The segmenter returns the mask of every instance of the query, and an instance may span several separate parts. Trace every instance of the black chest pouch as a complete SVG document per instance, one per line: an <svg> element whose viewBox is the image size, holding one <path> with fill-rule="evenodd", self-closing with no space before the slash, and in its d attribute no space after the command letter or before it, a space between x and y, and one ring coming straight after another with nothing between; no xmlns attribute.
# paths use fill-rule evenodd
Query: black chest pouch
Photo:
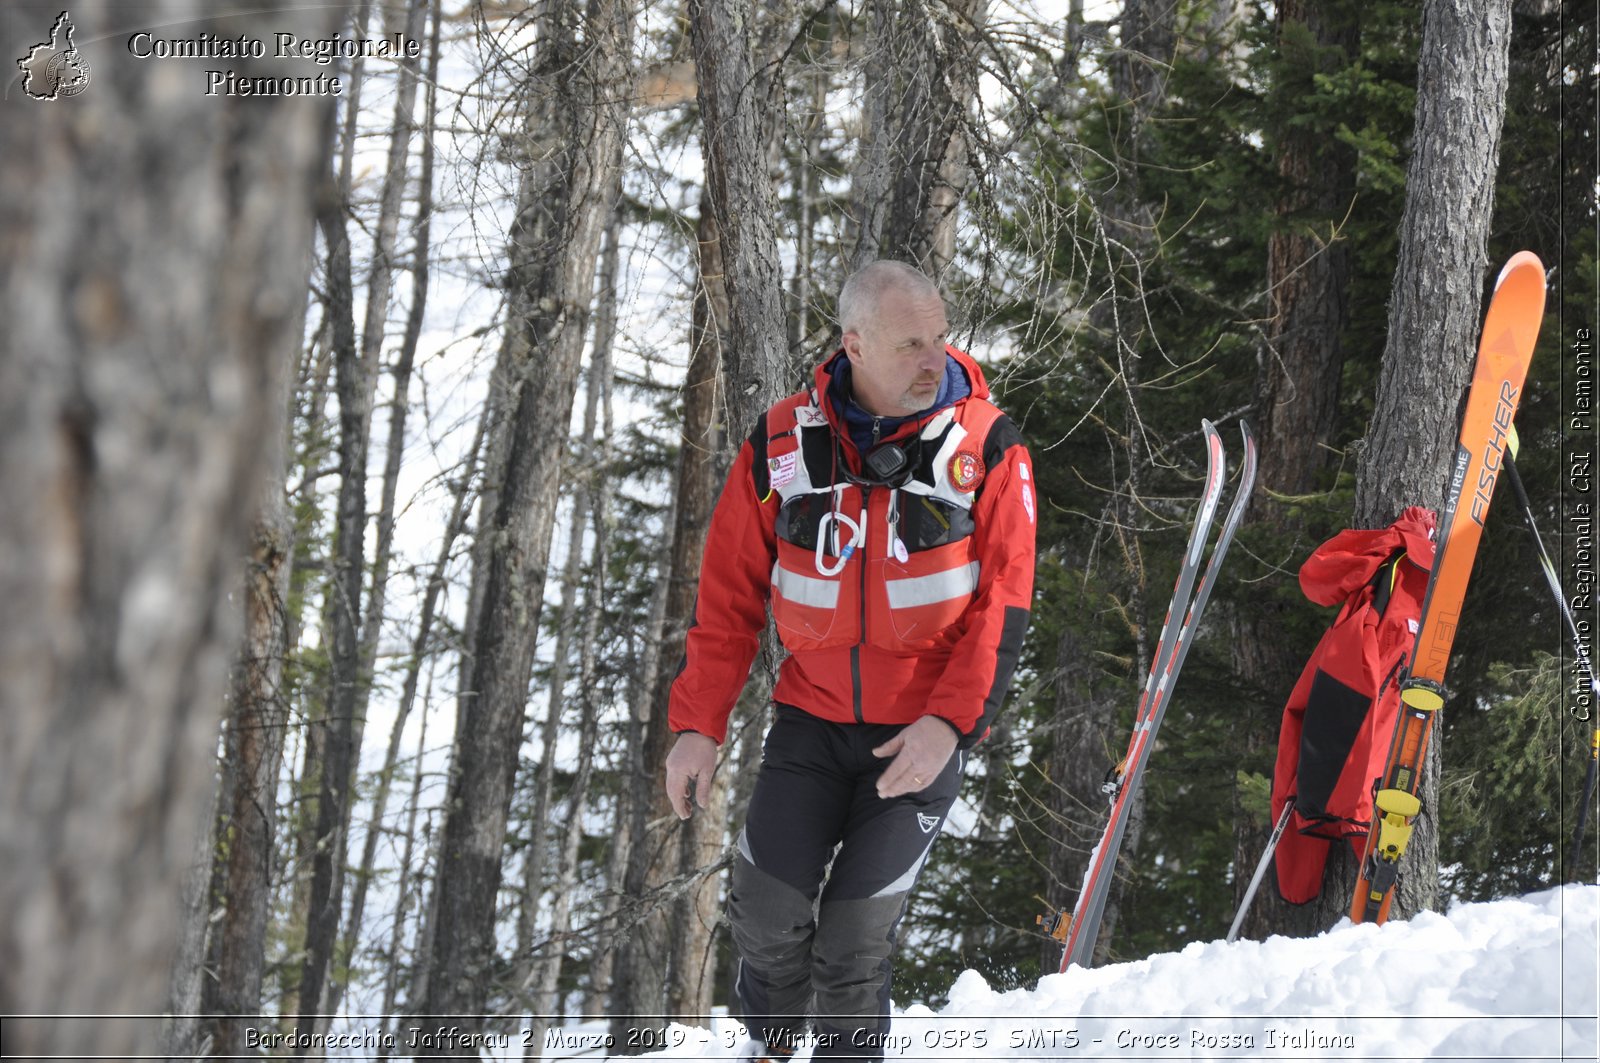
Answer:
<svg viewBox="0 0 1600 1063"><path fill-rule="evenodd" d="M895 443L884 443L874 448L865 455L863 463L866 476L872 484L893 487L901 486L909 480L912 472L912 463L904 448Z"/></svg>

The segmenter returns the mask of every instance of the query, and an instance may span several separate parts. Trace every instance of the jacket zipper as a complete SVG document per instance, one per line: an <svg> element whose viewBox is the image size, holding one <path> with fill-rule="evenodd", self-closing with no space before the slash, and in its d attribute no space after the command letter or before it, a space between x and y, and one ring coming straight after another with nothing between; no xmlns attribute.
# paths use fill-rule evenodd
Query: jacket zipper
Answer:
<svg viewBox="0 0 1600 1063"><path fill-rule="evenodd" d="M851 648L851 663L853 706L854 716L857 723L865 723L864 716L860 664L860 648L866 644L867 626L867 598L868 592L867 565L870 554L870 527L871 487L859 486L863 499L862 512L866 518L867 527L862 530L863 541L861 553L858 563L860 575L860 610L858 643Z"/></svg>

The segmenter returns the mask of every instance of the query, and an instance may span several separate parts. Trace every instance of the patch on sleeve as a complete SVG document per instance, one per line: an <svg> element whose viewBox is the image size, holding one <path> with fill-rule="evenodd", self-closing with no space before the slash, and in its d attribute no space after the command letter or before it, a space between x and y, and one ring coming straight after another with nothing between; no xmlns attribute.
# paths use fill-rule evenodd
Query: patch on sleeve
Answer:
<svg viewBox="0 0 1600 1063"><path fill-rule="evenodd" d="M1021 495L1023 505L1027 513L1030 524L1035 523L1035 508L1033 496L1030 485L1024 482L1021 487Z"/></svg>
<svg viewBox="0 0 1600 1063"><path fill-rule="evenodd" d="M986 470L982 458L977 454L966 451L959 451L950 459L949 476L953 488L963 493L970 493L976 490L983 478Z"/></svg>

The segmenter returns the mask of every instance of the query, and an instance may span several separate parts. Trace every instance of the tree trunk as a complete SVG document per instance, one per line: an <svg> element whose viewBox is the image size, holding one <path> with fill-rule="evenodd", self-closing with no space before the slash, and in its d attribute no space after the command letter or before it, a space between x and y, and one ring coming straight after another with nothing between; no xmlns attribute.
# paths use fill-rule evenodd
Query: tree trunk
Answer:
<svg viewBox="0 0 1600 1063"><path fill-rule="evenodd" d="M795 222L795 262L789 290L789 351L801 354L815 344L825 342L832 327L825 316L813 310L815 280L817 233L823 201L821 186L821 169L815 162L823 153L823 139L826 132L827 96L832 80L828 65L813 59L802 74L805 96L803 116L795 116L800 125L795 134L799 142L790 155L791 183L797 202ZM828 10L807 21L804 29L812 48L825 54L833 45L836 35L837 15Z"/></svg>
<svg viewBox="0 0 1600 1063"><path fill-rule="evenodd" d="M322 293L323 317L307 367L310 373L293 394L304 395L304 445L298 455L304 473L290 499L296 522L290 574L290 600L312 598L311 583L325 584L331 561L321 554L317 485L332 449L327 402L336 372L337 344L354 340L336 332L336 324L353 326L347 239L338 244L327 242L328 288ZM320 789L329 692L325 669L306 688L303 711L306 725L300 728L299 769L293 781L288 825L293 832L290 907L279 931L299 949L277 965L278 1012L289 1017L299 1010L299 988L303 971L316 843L314 816ZM350 204L365 63L359 56L348 67L349 88L340 124L338 160L332 201ZM304 616L298 610L290 616L286 654L292 658L300 644L304 626ZM371 0L364 0L354 15L356 32L364 36L370 22ZM330 198L325 189L319 193L319 203Z"/></svg>
<svg viewBox="0 0 1600 1063"><path fill-rule="evenodd" d="M1278 225L1268 242L1269 322L1258 420L1259 485L1246 519L1253 526L1269 528L1281 542L1291 534L1290 518L1278 496L1297 496L1315 491L1326 464L1327 443L1335 426L1344 356L1341 338L1347 322L1351 252L1338 230L1355 194L1355 154L1328 129L1296 125L1280 132L1276 162L1284 188L1277 207ZM1235 666L1257 696L1245 697L1241 722L1246 760L1242 770L1271 773L1281 708L1313 646L1285 639L1287 607L1262 596L1235 638ZM1292 0L1278 4L1276 15L1283 81L1274 88L1284 109L1317 94L1317 79L1340 74L1359 54L1359 8L1342 0ZM1239 905L1273 826L1270 815L1243 808L1235 796L1234 904ZM1306 930L1304 910L1286 904L1273 888L1260 888L1240 933L1259 940L1272 933L1293 934Z"/></svg>
<svg viewBox="0 0 1600 1063"><path fill-rule="evenodd" d="M159 1053L170 1061L191 1060L208 1053L211 1045L204 1030L203 996L211 980L207 972L213 896L218 892L213 887L216 859L215 830L196 831L191 859L183 891L167 1010L162 1023ZM214 823L218 793L209 795L204 823Z"/></svg>
<svg viewBox="0 0 1600 1063"><path fill-rule="evenodd" d="M93 81L68 101L18 100L0 118L0 351L0 633L0 901L0 1012L15 1015L154 1015L163 1007L174 946L179 894L206 804L230 658L238 646L238 609L230 606L266 466L261 440L281 432L283 411L272 399L291 363L307 285L313 191L325 164L329 109L307 98L212 99L184 77L154 77L143 65L95 63ZM72 1057L149 1054L156 1047L156 1019L10 1018L4 1033L7 1053ZM160 25L168 17L159 9L86 2L72 7L72 26L40 24L31 91L50 91L48 59L132 24ZM223 3L210 9L234 34L327 37L335 12ZM238 59L241 77L298 74L289 61Z"/></svg>
<svg viewBox="0 0 1600 1063"><path fill-rule="evenodd" d="M596 689L601 617L604 611L608 542L611 526L607 470L611 467L613 431L610 395L615 316L618 216L613 214L601 270L602 310L597 316L595 348L586 416L587 427L586 462L590 477L583 496L591 507L594 535L579 643L579 699L578 758L567 800L555 877L550 891L552 898L548 944L534 970L529 1046L524 1059L538 1059L550 1018L561 1015L558 988L571 926L573 896L578 880L581 845L600 716L600 696ZM604 424L596 438L595 413L604 393Z"/></svg>
<svg viewBox="0 0 1600 1063"><path fill-rule="evenodd" d="M433 128L436 111L440 0L432 0L430 46L417 216L411 265L412 293L406 325L393 372L394 394L390 414L372 585L367 604L360 650L360 674L369 677L374 673L380 630L384 617L388 568L391 559L397 487L403 454L410 384L424 317L430 272L433 159ZM401 737L411 705L404 698L394 723L364 842L340 949L345 975L331 979L323 1013L336 1014L360 943L366 900ZM416 76L410 64L402 62L392 144L408 142ZM465 521L466 477L457 489L455 505L443 539L446 558ZM386 207L395 188L403 188L406 151L392 151L384 198ZM438 590L430 583L419 627L419 644L427 640ZM370 311L380 287L387 293L388 281L378 282L374 265L374 279L369 285L368 329L377 328L381 340L383 320L374 321ZM423 0L414 0L407 18L407 34L416 32ZM415 668L405 677L414 698ZM389 234L384 258L393 253L394 237Z"/></svg>
<svg viewBox="0 0 1600 1063"><path fill-rule="evenodd" d="M986 19L986 0L953 0L933 5L922 0L873 0L864 70L864 136L851 201L856 241L851 264L856 270L881 257L908 261L938 278L953 259L956 211L966 184L968 112L977 97L977 66L969 52Z"/></svg>
<svg viewBox="0 0 1600 1063"><path fill-rule="evenodd" d="M541 899L546 894L545 855L550 846L545 834L554 797L557 754L574 641L579 653L580 734L588 734L598 618L605 607L592 582L601 579L604 562L606 472L610 462L610 382L613 370L611 354L616 326L616 281L622 220L620 211L613 213L603 236L594 342L585 388L585 405L582 428L574 447L578 458L566 560L561 585L561 610L549 688L548 710L542 734L543 746L535 787L517 933L519 988L532 987L525 995L532 1011L525 1059L538 1059L554 1004L554 984L559 975L564 920L570 919L569 892L573 871L564 863L572 830L582 827L569 819L563 824L554 884L549 888L553 910L548 953L537 956L536 931ZM585 537L592 517L595 540L590 577L581 611L578 605ZM579 760L589 764L593 737L580 738ZM599 438L601 395L607 396L605 439ZM569 810L580 810L569 795Z"/></svg>
<svg viewBox="0 0 1600 1063"><path fill-rule="evenodd" d="M1399 254L1373 419L1361 456L1356 485L1355 526L1375 529L1389 524L1407 505L1420 504L1442 513L1459 425L1459 399L1471 376L1488 265L1486 244L1492 208L1509 65L1510 0L1428 0L1424 6L1413 153L1408 165ZM1392 918L1439 907L1437 805L1440 733L1436 728L1426 762L1420 796L1423 807L1405 856L1406 871L1396 892ZM1355 861L1338 846L1339 859L1330 859L1317 905L1321 926L1330 926L1347 912L1354 886Z"/></svg>
<svg viewBox="0 0 1600 1063"><path fill-rule="evenodd" d="M386 1017L396 1015L401 970L400 957L406 920L420 887L413 887L413 881L420 883L423 876L413 862L423 774L422 765L428 749L427 744L429 710L432 703L432 666L430 657L428 688L423 693L416 766L413 771L411 789L406 806L406 822L396 892L398 898L390 927L380 1015ZM430 832L423 845L425 868L431 847L429 843ZM419 928L415 953L422 952L422 934ZM421 665L422 657L416 654L412 664ZM415 681L412 677L411 694L416 695ZM397 1022L392 1029L398 1034L399 1026ZM418 648L424 644L419 637Z"/></svg>
<svg viewBox="0 0 1600 1063"><path fill-rule="evenodd" d="M1126 407L1121 435L1112 447L1126 453L1126 471L1106 512L1122 560L1127 599L1125 610L1134 636L1133 673L1136 684L1143 685L1150 660L1152 632L1147 594L1150 579L1137 533L1142 471L1149 457L1139 405L1142 376L1140 351L1145 345L1143 293L1139 278L1154 249L1154 218L1139 198L1140 160L1146 125L1164 104L1167 73L1174 55L1176 0L1127 0L1120 24L1120 45L1111 58L1112 90L1120 122L1114 133L1118 176L1114 188L1098 199L1100 226L1097 243L1107 265L1109 294L1091 310L1091 325L1106 333L1115 350L1115 362ZM1089 773L1069 780L1064 817L1103 801L1104 765L1096 772L1079 759L1076 763ZM1095 956L1103 963L1117 927L1126 879L1119 873L1112 883L1104 909ZM1144 790L1135 795L1119 857L1119 868L1138 853L1142 833ZM1101 703L1091 701L1087 735L1079 735L1075 743L1094 742L1103 723ZM1118 757L1126 739L1115 736L1106 738Z"/></svg>
<svg viewBox="0 0 1600 1063"><path fill-rule="evenodd" d="M277 433L266 451L270 472L261 497L244 594L245 637L234 679L224 757L231 766L224 833L217 851L225 866L222 894L225 913L217 930L220 947L215 981L205 997L213 1053L220 1056L247 1055L246 1030L259 1024L267 928L273 893L276 860L277 792L290 709L281 684L288 636L287 599L294 530L287 506L287 439ZM273 398L287 411L290 396L282 390Z"/></svg>
<svg viewBox="0 0 1600 1063"><path fill-rule="evenodd" d="M532 783L533 795L528 819L529 831L523 855L523 876L517 923L515 957L518 989L536 984L542 959L536 955L538 918L546 887L547 853L552 843L547 835L558 826L551 819L559 740L566 704L573 644L584 632L587 618L580 614L578 592L582 574L583 550L592 507L587 502L587 478L580 468L578 475L584 479L586 487L575 492L571 523L567 531L567 554L561 580L561 598L556 626L556 639L550 676L547 709L540 733L541 752ZM547 1025L536 989L522 993L531 1012L529 1041L542 1045ZM587 428L577 445L586 451L593 436L593 421L586 413ZM597 368L592 363L589 378L592 386Z"/></svg>
<svg viewBox="0 0 1600 1063"><path fill-rule="evenodd" d="M542 747L529 820L535 835L530 838L524 862L524 883L517 931L518 963L525 967L532 965L536 920L544 885L545 831L553 798L558 742L565 705L574 641L586 631L587 618L578 608L585 542L591 516L598 512L596 493L607 468L597 440L601 392L609 394L610 358L615 322L616 275L622 214L614 211L603 235L594 346L585 383L585 406L581 430L573 445L577 454L571 523L567 531L567 546L561 582L561 598L550 677L547 713L541 733ZM597 524L595 535L604 531Z"/></svg>
<svg viewBox="0 0 1600 1063"><path fill-rule="evenodd" d="M1049 787L1041 804L1049 840L1048 867L1052 874L1046 885L1045 901L1051 909L1071 911L1077 900L1093 849L1101 840L1108 806L1098 787L1108 766L1118 759L1116 724L1119 699L1111 692L1096 689L1095 678L1101 672L1090 664L1071 628L1064 628L1057 649L1059 678L1052 719L1053 736L1046 781ZM1052 973L1060 963L1062 946L1048 941L1042 945L1041 970Z"/></svg>
<svg viewBox="0 0 1600 1063"><path fill-rule="evenodd" d="M311 726L319 733L307 737L309 751L303 783L314 804L300 848L309 865L306 896L306 931L295 1012L307 1018L320 1012L322 984L337 929L340 900L337 894L344 860L343 824L354 761L351 718L356 710L357 621L364 564L366 458L371 410L371 385L362 371L353 320L353 292L350 275L350 245L344 222L345 203L334 198L331 180L326 183L317 218L329 248L329 297L335 357L335 388L339 402L339 464L341 484L338 495L334 553L323 613L323 634L330 647L327 688L322 719Z"/></svg>
<svg viewBox="0 0 1600 1063"><path fill-rule="evenodd" d="M718 968L718 933L722 909L722 869L718 867L727 851L730 804L729 796L730 744L725 744L720 753L716 778L706 807L681 828L676 873L686 887L671 908L671 954L674 966L673 976L668 983L666 1013L704 1024L710 1016Z"/></svg>
<svg viewBox="0 0 1600 1063"><path fill-rule="evenodd" d="M413 59L399 62L399 84L366 295L365 313L358 350L341 319L336 319L336 381L340 412L340 488L337 505L336 555L328 612L332 618L331 688L315 826L315 844L306 937L306 956L299 989L299 1009L303 1015L318 1015L314 1029L325 1031L330 1008L324 992L338 937L354 787L382 612L393 523L394 478L398 475L399 453L388 456L392 475L386 479L371 583L363 617L363 578L367 569L365 542L367 519L366 484L374 398L391 290L394 251L404 191L417 78ZM391 0L386 9L385 26L414 40L420 31L424 0ZM343 230L346 199L329 201L321 221L331 247L343 244L340 283L348 270L348 239ZM391 425L399 424L398 440L403 442L406 379L397 373L397 391ZM309 1051L307 1041L295 1049L300 1056Z"/></svg>
<svg viewBox="0 0 1600 1063"><path fill-rule="evenodd" d="M626 962L625 949L633 926L623 905L633 903L624 895L636 820L644 822L639 809L648 807L658 787L658 779L646 775L643 769L645 729L651 708L651 697L661 665L670 580L664 576L670 571L672 541L668 536L657 549L657 571L663 574L652 591L645 636L641 641L639 668L628 676L624 700L631 708L625 728L623 764L624 780L616 804L610 848L607 856L606 889L600 921L604 937L596 943L596 958L591 975L591 999L586 1013L600 1015L614 1011L613 1001L626 999L615 993L619 961ZM669 525L675 523L675 506L665 516Z"/></svg>
<svg viewBox="0 0 1600 1063"><path fill-rule="evenodd" d="M776 228L778 213L768 169L768 149L773 133L768 99L772 64L757 65L751 42L757 20L751 0L689 0L690 30L697 68L707 200L719 243L728 303L727 339L721 354L727 422L736 441L753 427L757 418L783 395L791 375L782 306L783 279Z"/></svg>
<svg viewBox="0 0 1600 1063"><path fill-rule="evenodd" d="M316 489L327 453L328 397L332 375L332 314L326 309L303 360L291 393L296 406L291 415L293 458L301 472L289 495L293 552L289 561L289 612L286 617L285 658L293 661L299 649L305 625L304 606L293 608L293 603L307 601L312 583L321 579L324 563L318 552ZM319 757L322 712L318 684L307 684L299 711L305 725L293 728L287 737L285 758L300 768L289 770L290 795L282 826L292 837L285 869L290 880L288 911L278 919L278 933L288 942L303 943L309 897L310 825L304 814L310 790L305 781L316 777L309 769L314 755ZM271 990L281 1015L295 1012L301 961L297 954L276 965Z"/></svg>
<svg viewBox="0 0 1600 1063"><path fill-rule="evenodd" d="M680 870L683 849L696 847L689 828L674 815L659 780L672 739L667 720L668 699L677 668L658 668L649 695L649 712L644 734L642 778L650 780L633 809L624 893L629 906L649 906L649 914L637 922L619 955L613 991L612 1029L619 1045L628 1043L623 1031L642 1025L663 1030L668 1020L692 1022L705 1013L679 1014L668 1000L684 976L683 958L673 948L672 926L686 914L675 904L663 904L657 895ZM685 417L674 481L674 515L660 646L664 654L678 652L692 619L706 533L717 492L718 449L716 440L718 364L723 345L719 323L727 320L727 301L718 279L726 273L716 226L707 202L703 200L699 229L698 281L694 295L689 363L683 387ZM691 824L711 821L711 810L700 810ZM726 826L719 820L709 828L721 832ZM720 771L713 785L721 790Z"/></svg>
<svg viewBox="0 0 1600 1063"><path fill-rule="evenodd" d="M587 13L568 3L542 7L524 138L528 154L510 252L511 323L505 341L513 393L505 397L504 476L493 511L484 512L479 534L488 542L474 634L471 684L459 694L457 740L437 879L427 992L419 1024L431 1029L435 1018L473 1033L479 1029L495 961L494 932L509 804L519 755L564 448L551 439L565 439L593 291L600 234L607 220L626 120L633 14L628 0L591 0ZM455 1052L450 1038L439 1038L429 1054Z"/></svg>

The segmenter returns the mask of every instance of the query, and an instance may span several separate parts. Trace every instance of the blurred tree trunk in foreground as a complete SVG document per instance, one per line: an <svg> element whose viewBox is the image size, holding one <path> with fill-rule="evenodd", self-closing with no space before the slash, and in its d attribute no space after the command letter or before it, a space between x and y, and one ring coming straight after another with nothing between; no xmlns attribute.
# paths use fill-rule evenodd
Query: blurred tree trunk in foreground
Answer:
<svg viewBox="0 0 1600 1063"><path fill-rule="evenodd" d="M207 98L197 72L145 66L121 58L97 64L81 94L55 102L14 97L0 116L0 417L0 689L0 906L0 1013L157 1014L165 1003L182 882L204 814L230 662L240 642L239 578L267 456L260 442L283 431L278 381L291 362L307 288L313 195L328 143L329 103L313 98ZM63 1056L134 1055L154 1050L157 1020L13 1019L6 1022L6 1052ZM328 36L340 12L229 2L209 7L231 34ZM84 3L73 6L73 44L109 36L116 27L169 22L169 5ZM233 59L240 76L296 76L299 63ZM66 50L66 28L58 24L55 48Z"/></svg>

